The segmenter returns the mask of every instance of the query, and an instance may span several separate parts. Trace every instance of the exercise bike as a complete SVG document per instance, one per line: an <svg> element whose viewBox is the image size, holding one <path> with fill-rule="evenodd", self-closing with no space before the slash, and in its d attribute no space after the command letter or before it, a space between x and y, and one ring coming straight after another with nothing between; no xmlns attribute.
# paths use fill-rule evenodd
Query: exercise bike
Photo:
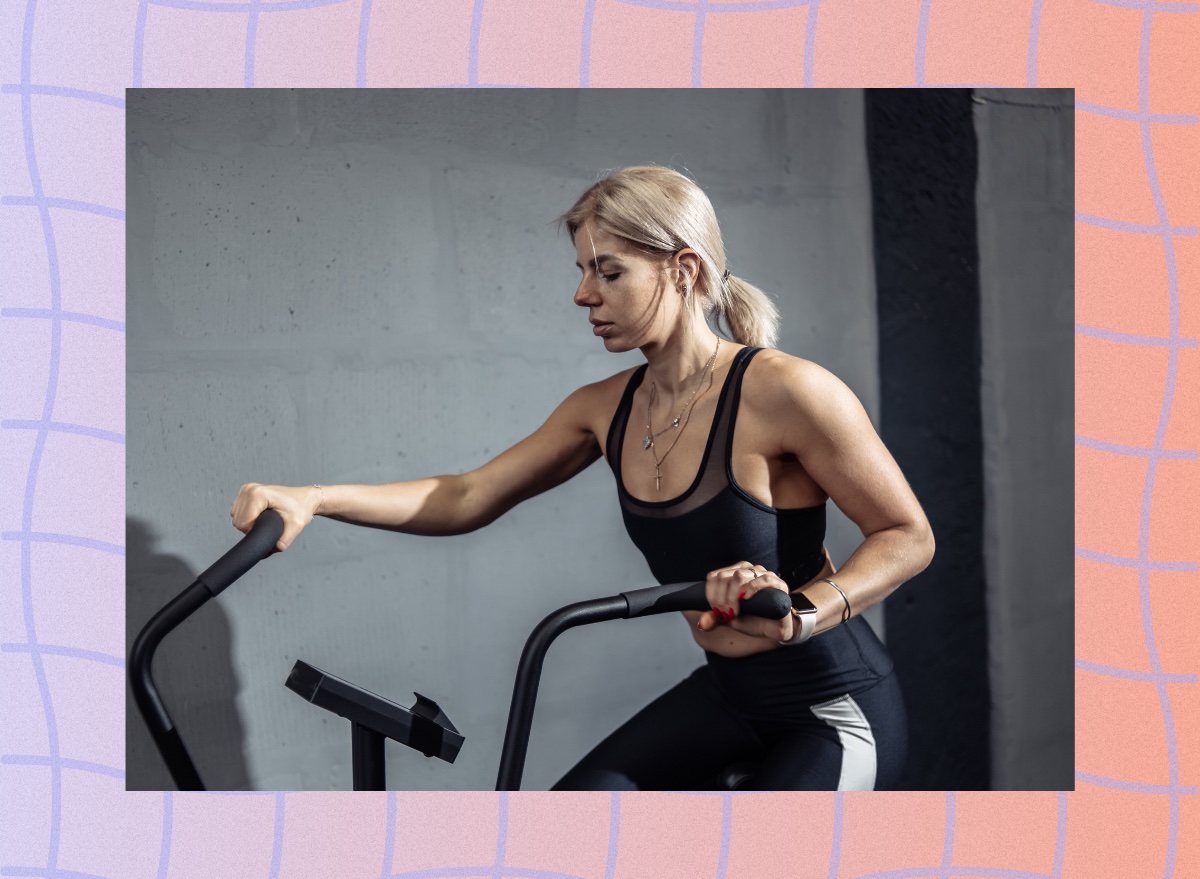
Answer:
<svg viewBox="0 0 1200 879"><path fill-rule="evenodd" d="M429 756L453 763L465 739L434 700L415 692L416 703L406 708L297 659L284 685L315 705L347 719L351 724L353 790L385 790L384 740L389 738ZM230 550L149 620L132 643L127 672L136 704L178 790L207 790L152 679L153 654L164 637L269 554L283 531L283 522L276 510L265 510L248 533ZM544 658L551 643L565 630L581 625L686 610L708 610L704 582L661 585L568 605L545 617L526 641L518 667L496 785L498 791L519 790ZM765 589L740 603L742 614L781 620L790 610L789 597L780 590ZM714 782L714 789L737 789L754 773L752 761L729 765Z"/></svg>

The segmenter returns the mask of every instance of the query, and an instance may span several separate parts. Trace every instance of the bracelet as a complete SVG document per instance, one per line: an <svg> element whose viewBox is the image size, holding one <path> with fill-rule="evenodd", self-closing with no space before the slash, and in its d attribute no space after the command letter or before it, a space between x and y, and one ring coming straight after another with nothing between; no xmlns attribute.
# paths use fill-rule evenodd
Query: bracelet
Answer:
<svg viewBox="0 0 1200 879"><path fill-rule="evenodd" d="M323 489L321 485L313 483L310 487L316 487L320 491L321 495L318 505L314 510L314 516L320 510L323 505L325 498Z"/></svg>
<svg viewBox="0 0 1200 879"><path fill-rule="evenodd" d="M828 583L838 591L845 603L845 610L841 620L842 624L852 617L852 609L848 598L843 590L833 581L827 578L823 578L817 582L824 582Z"/></svg>

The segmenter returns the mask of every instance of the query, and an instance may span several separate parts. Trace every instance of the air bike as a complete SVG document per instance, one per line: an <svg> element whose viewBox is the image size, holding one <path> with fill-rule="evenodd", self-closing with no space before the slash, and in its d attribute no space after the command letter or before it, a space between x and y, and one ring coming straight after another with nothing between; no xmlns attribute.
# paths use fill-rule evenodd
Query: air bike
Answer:
<svg viewBox="0 0 1200 879"><path fill-rule="evenodd" d="M298 660L284 684L313 704L349 720L351 726L353 790L385 790L384 740L389 738L424 754L453 763L465 740L435 701L414 692L417 701L408 709ZM274 509L265 510L245 537L151 618L133 642L128 665L130 682L138 708L179 790L207 790L152 679L153 654L164 637L265 557L275 545L283 530L283 521ZM544 618L527 640L520 659L501 756L496 791L519 790L543 662L551 642L566 629L599 622L687 610L708 611L704 582L657 586L567 605ZM762 590L740 604L742 614L780 619L790 611L789 598L781 589ZM717 786L734 788L753 769L737 763L723 772Z"/></svg>

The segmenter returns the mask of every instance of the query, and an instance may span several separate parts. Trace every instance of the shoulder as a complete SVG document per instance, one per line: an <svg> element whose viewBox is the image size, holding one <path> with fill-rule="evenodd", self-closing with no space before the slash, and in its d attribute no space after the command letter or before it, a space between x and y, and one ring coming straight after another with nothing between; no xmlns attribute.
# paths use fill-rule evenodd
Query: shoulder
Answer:
<svg viewBox="0 0 1200 879"><path fill-rule="evenodd" d="M638 367L633 365L628 369L573 390L558 408L558 412L576 429L588 434L598 446L602 455L607 455L608 430L630 379Z"/></svg>
<svg viewBox="0 0 1200 879"><path fill-rule="evenodd" d="M599 381L585 386L580 390L591 389L592 393L603 395L622 395L634 373L645 365L641 365L628 368Z"/></svg>
<svg viewBox="0 0 1200 879"><path fill-rule="evenodd" d="M808 408L825 401L830 397L855 396L848 386L832 372L817 363L774 349L763 349L754 356L747 368L747 384L752 385L756 397L771 403Z"/></svg>
<svg viewBox="0 0 1200 879"><path fill-rule="evenodd" d="M747 369L743 397L756 412L778 419L788 433L817 431L828 434L849 423L860 424L866 413L854 392L834 373L817 363L773 349L764 349L755 355Z"/></svg>
<svg viewBox="0 0 1200 879"><path fill-rule="evenodd" d="M640 367L631 367L598 381L581 386L568 397L568 401L574 401L582 406L595 407L611 401L613 406L616 406L628 385L633 375Z"/></svg>
<svg viewBox="0 0 1200 879"><path fill-rule="evenodd" d="M608 424L616 410L633 374L639 367L631 367L601 380L584 385L572 392L560 405L559 410L598 437L606 433Z"/></svg>

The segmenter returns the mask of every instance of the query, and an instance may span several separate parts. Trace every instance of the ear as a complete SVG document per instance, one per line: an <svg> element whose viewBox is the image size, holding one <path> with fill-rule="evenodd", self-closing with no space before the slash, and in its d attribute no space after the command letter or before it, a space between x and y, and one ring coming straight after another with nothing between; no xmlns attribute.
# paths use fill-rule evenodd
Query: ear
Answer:
<svg viewBox="0 0 1200 879"><path fill-rule="evenodd" d="M676 269L679 282L694 290L697 286L700 275L701 261L699 254L689 248L684 248L674 253L672 259L673 265Z"/></svg>

